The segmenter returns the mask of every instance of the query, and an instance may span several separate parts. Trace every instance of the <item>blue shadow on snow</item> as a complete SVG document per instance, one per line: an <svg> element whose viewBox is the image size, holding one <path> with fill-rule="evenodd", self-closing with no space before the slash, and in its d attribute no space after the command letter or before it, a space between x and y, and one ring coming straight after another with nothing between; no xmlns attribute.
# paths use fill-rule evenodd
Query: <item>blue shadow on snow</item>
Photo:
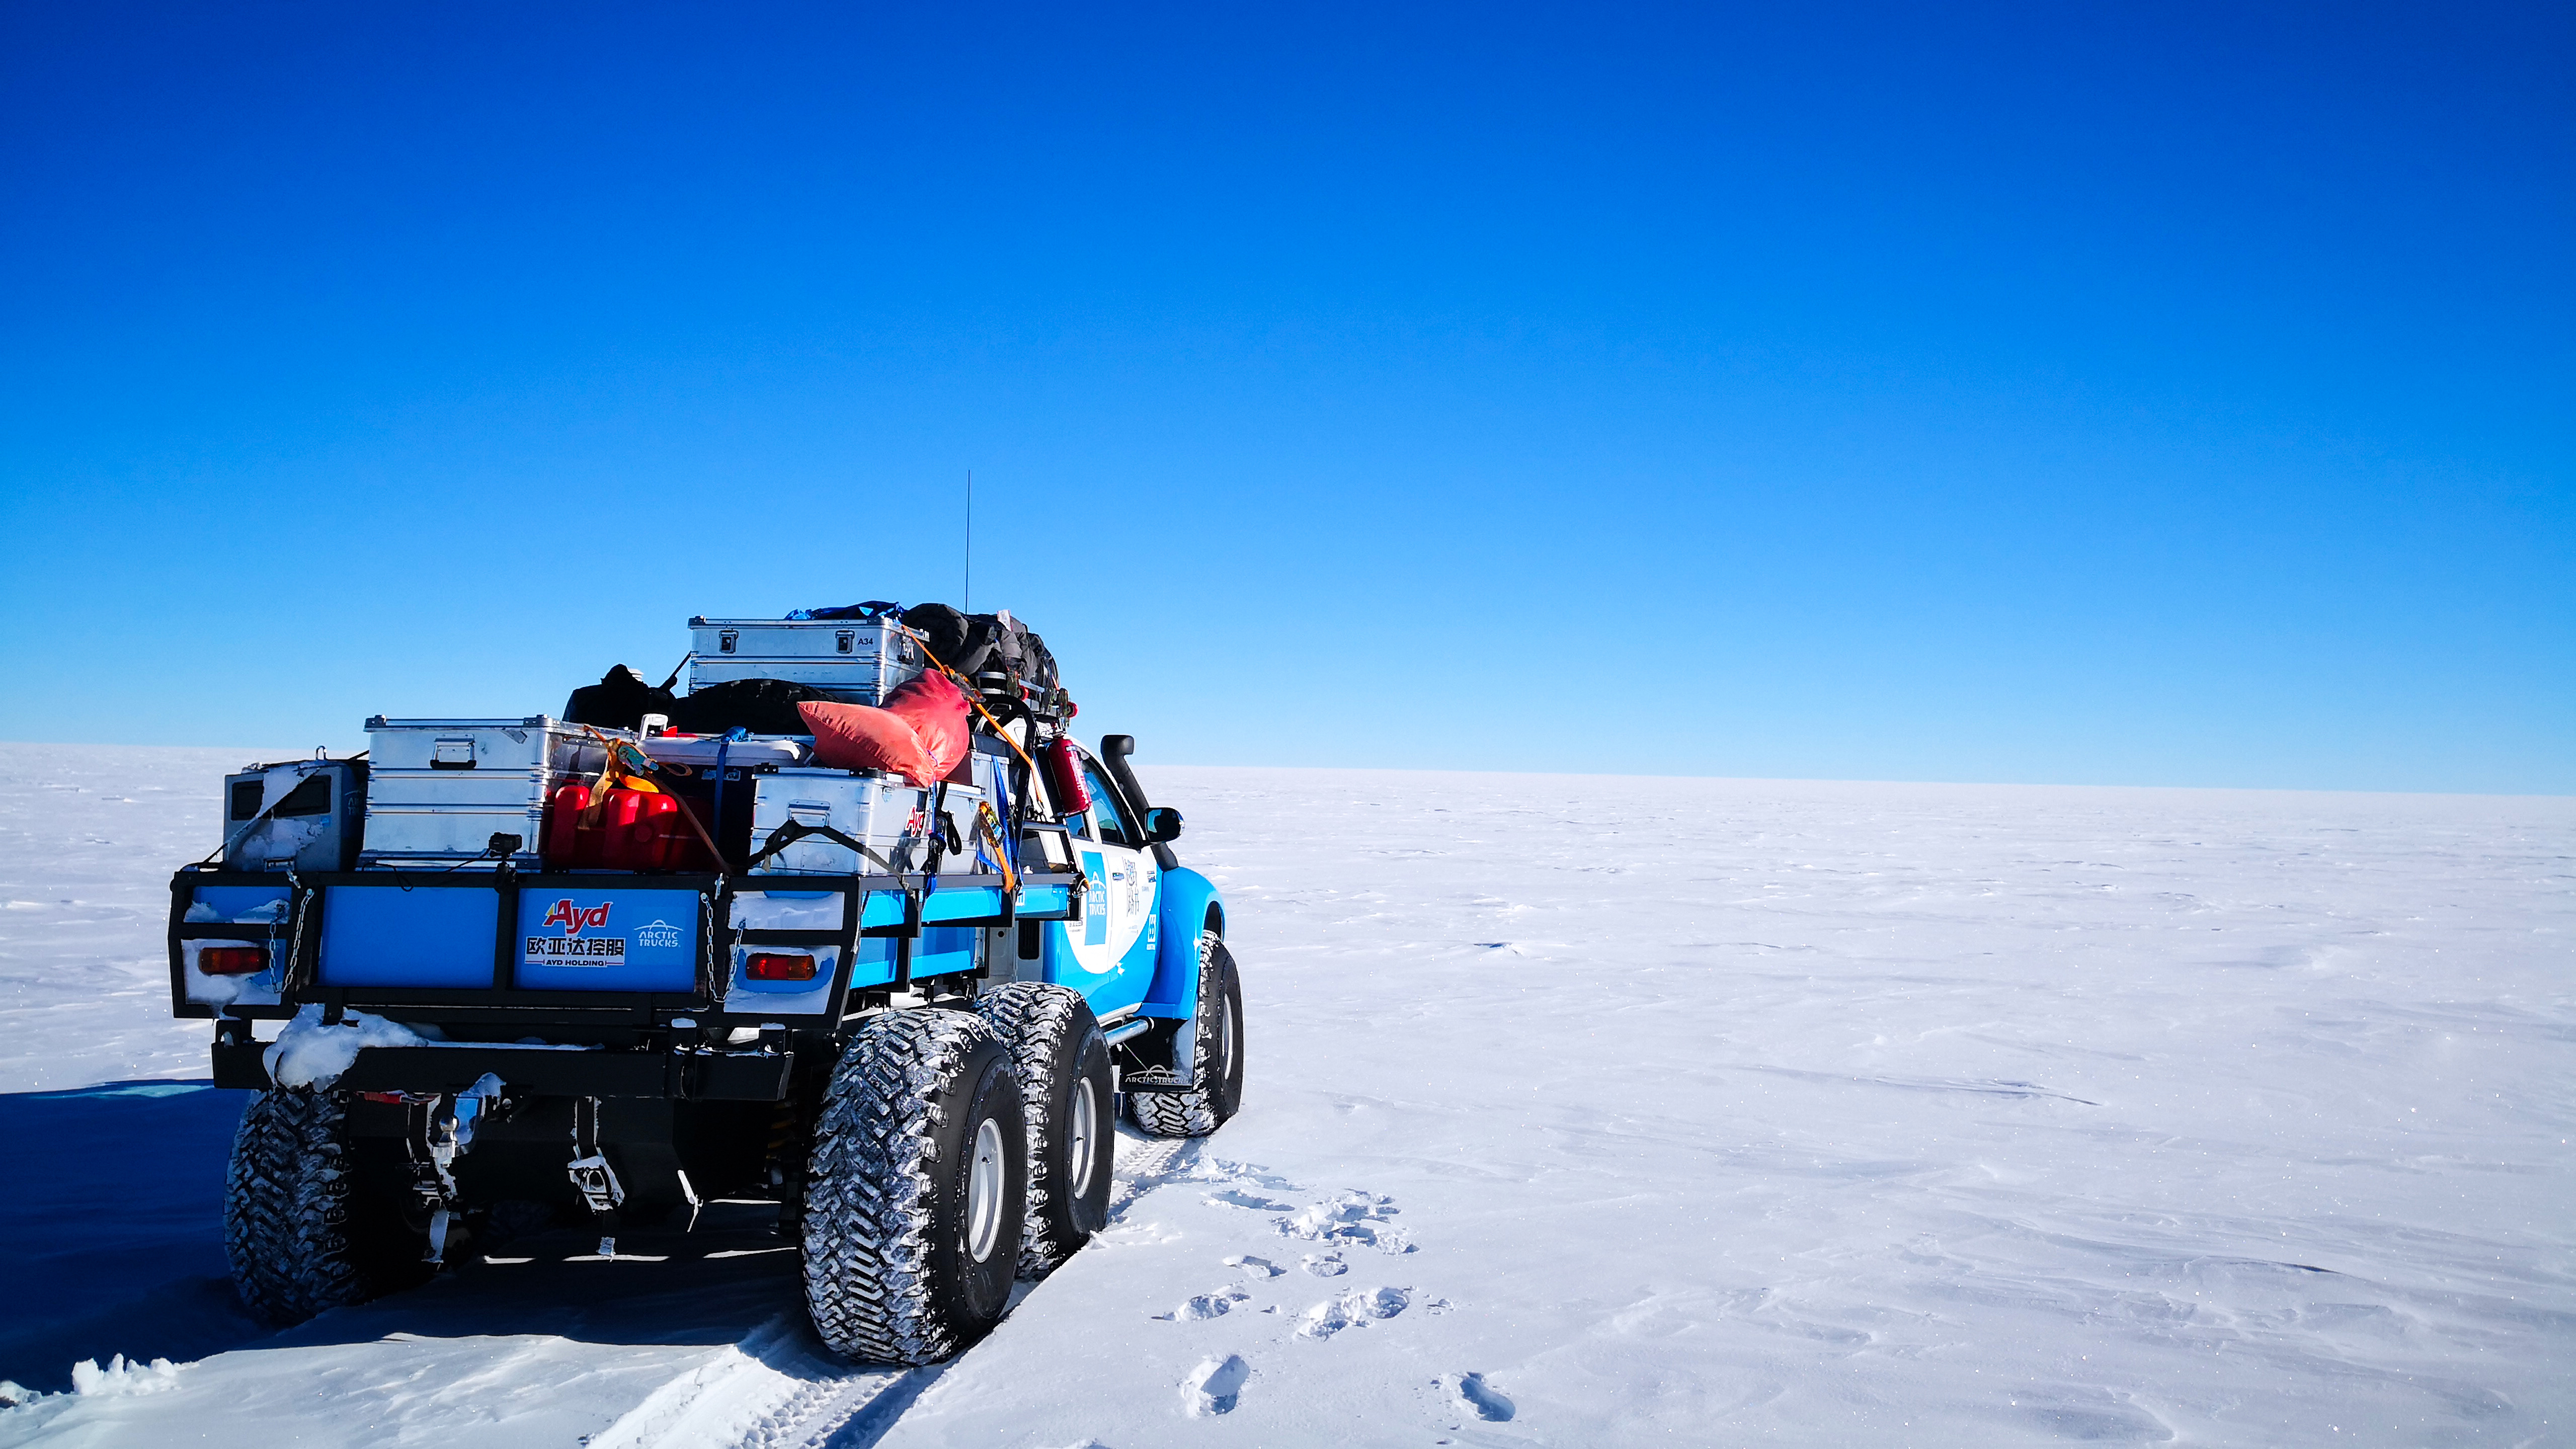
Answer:
<svg viewBox="0 0 2576 1449"><path fill-rule="evenodd" d="M0 1140L9 1150L8 1188L0 1197L0 1377L43 1391L66 1389L75 1361L121 1353L133 1359L193 1360L269 1333L245 1312L232 1287L222 1245L221 1214L229 1149L250 1092L212 1089L205 1081L117 1082L73 1091L0 1094Z"/></svg>

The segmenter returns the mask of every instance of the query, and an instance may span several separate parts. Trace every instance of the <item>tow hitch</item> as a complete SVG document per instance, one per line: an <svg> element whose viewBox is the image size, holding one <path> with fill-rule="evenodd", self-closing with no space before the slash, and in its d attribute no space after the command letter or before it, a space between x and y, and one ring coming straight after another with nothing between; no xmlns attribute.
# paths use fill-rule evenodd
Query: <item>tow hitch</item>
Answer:
<svg viewBox="0 0 2576 1449"><path fill-rule="evenodd" d="M458 1194L452 1168L456 1159L471 1149L477 1122L501 1097L505 1086L495 1074L485 1073L471 1087L450 1097L443 1094L402 1094L408 1113L406 1146L413 1170L413 1187L430 1211L426 1263L441 1267Z"/></svg>
<svg viewBox="0 0 2576 1449"><path fill-rule="evenodd" d="M598 1119L601 1103L597 1097L584 1097L576 1100L573 1133L573 1157L567 1168L571 1182L590 1210L594 1224L602 1229L598 1251L601 1257L614 1257L617 1232L624 1191L614 1171L598 1145Z"/></svg>

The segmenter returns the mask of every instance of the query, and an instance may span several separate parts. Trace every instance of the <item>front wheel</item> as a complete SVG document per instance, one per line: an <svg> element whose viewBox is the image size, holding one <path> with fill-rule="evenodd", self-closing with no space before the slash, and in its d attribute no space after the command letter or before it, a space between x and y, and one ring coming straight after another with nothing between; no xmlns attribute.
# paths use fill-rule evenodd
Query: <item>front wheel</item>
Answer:
<svg viewBox="0 0 2576 1449"><path fill-rule="evenodd" d="M1243 1083L1244 1039L1240 984L1235 964L1223 942L1214 932L1203 932L1200 943L1200 967L1196 1008L1174 1043L1174 1061L1190 1063L1192 1087L1186 1091L1138 1091L1127 1094L1130 1117L1141 1130L1159 1137L1193 1137L1211 1134L1240 1110Z"/></svg>
<svg viewBox="0 0 2576 1449"><path fill-rule="evenodd" d="M984 1336L1006 1309L1018 1261L1026 1191L1026 1129L1012 1061L992 1030L971 1012L932 1008L887 1013L859 1025L833 1072L816 1128L805 1193L801 1251L809 1313L823 1342L851 1359L914 1366L945 1360Z"/></svg>

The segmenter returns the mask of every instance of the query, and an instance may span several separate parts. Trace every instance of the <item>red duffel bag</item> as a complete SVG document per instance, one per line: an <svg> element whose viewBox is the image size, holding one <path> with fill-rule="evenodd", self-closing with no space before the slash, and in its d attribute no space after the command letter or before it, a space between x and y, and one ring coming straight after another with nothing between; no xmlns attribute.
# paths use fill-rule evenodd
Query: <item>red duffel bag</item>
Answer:
<svg viewBox="0 0 2576 1449"><path fill-rule="evenodd" d="M800 701L798 711L816 737L816 760L825 765L843 769L891 771L922 787L944 779L964 759L971 742L968 701L962 691L945 675L932 671L894 690L884 708L824 701Z"/></svg>

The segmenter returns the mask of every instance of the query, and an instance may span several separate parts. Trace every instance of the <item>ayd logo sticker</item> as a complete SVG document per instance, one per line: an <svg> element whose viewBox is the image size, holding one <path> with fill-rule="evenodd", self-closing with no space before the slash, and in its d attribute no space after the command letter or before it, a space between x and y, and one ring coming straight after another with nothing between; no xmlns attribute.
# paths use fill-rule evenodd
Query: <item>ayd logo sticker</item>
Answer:
<svg viewBox="0 0 2576 1449"><path fill-rule="evenodd" d="M578 936L584 928L606 928L612 902L603 902L587 908L577 907L569 898L557 901L541 923L541 929L562 926L567 936Z"/></svg>
<svg viewBox="0 0 2576 1449"><path fill-rule="evenodd" d="M524 937L523 963L598 966L624 964L629 942L619 935L582 936L583 930L605 931L613 902L604 901L584 908L565 898L555 902L540 923L540 931L562 930L563 935L537 935Z"/></svg>

